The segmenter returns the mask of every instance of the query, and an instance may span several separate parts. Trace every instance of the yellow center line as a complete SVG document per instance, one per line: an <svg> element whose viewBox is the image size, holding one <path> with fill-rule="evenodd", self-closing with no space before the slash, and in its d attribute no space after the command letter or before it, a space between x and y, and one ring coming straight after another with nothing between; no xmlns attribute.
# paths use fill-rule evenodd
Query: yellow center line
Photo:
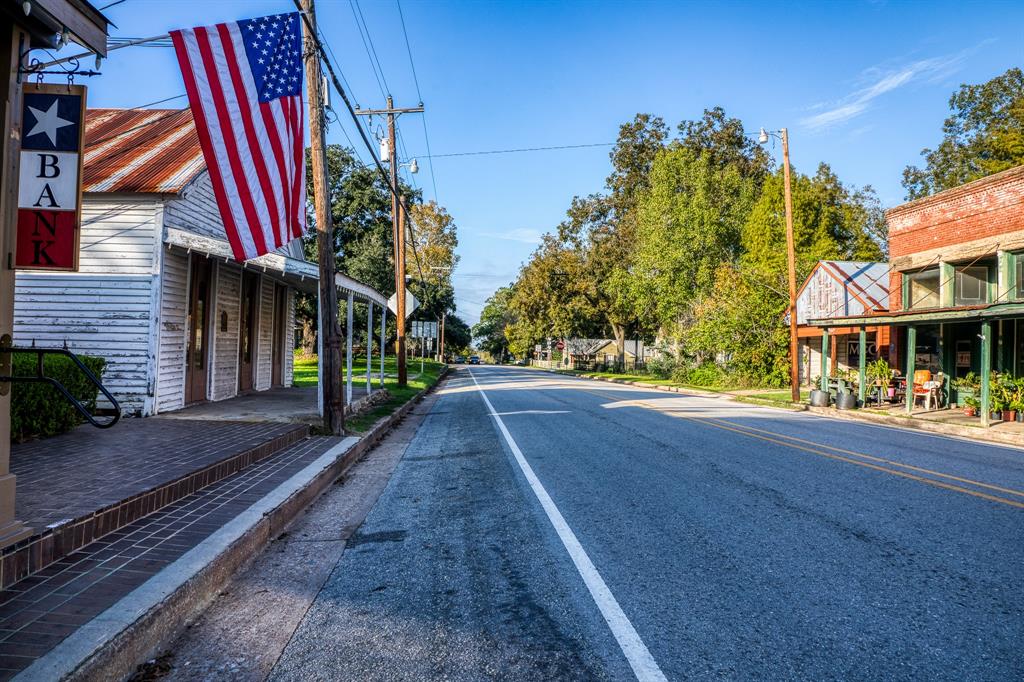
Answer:
<svg viewBox="0 0 1024 682"><path fill-rule="evenodd" d="M665 412L659 407L643 401L625 399L620 395L611 395L597 390L587 389L592 393L621 402L630 402L666 414L749 437L799 450L812 454L882 472L1014 507L1024 509L1024 502L1005 498L896 469L892 469L872 462L888 464L929 474L971 485L1023 497L1024 491L1014 490L909 465L790 436L752 427L742 426L708 417L696 417L673 412ZM863 461L840 455L836 451L872 461Z"/></svg>

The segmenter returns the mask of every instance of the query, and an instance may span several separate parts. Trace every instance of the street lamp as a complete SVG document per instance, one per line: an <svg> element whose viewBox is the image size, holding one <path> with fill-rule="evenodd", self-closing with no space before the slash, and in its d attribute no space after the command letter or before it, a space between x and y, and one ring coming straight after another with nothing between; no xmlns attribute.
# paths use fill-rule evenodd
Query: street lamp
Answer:
<svg viewBox="0 0 1024 682"><path fill-rule="evenodd" d="M783 151L784 181L784 192L789 290L790 361L791 400L795 403L800 401L798 346L796 305L796 274L794 237L792 208L788 131L785 127L778 131L768 131L762 127L757 141L761 144L766 144L772 136L777 137L781 140Z"/></svg>

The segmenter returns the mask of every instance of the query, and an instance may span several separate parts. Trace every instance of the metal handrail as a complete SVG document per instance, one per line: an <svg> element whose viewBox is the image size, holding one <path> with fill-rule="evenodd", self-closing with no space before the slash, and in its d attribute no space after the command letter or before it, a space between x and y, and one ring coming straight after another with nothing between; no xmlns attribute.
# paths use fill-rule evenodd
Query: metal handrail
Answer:
<svg viewBox="0 0 1024 682"><path fill-rule="evenodd" d="M115 425L121 417L121 412L119 404L113 396L102 384L96 376L80 359L76 354L65 348L24 348L11 346L4 348L0 348L0 353L18 353L33 354L37 356L36 374L32 376L0 376L0 382L23 383L46 383L56 388L91 425L98 428L109 428ZM69 358L97 388L113 406L113 414L110 420L106 422L97 421L94 416L67 389L64 385L54 378L45 376L43 359L46 354L58 354Z"/></svg>

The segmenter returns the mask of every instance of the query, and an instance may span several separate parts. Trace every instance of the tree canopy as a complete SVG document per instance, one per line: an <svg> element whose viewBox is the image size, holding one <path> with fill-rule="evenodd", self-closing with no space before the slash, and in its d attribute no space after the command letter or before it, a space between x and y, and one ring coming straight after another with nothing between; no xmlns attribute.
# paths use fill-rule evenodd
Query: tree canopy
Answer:
<svg viewBox="0 0 1024 682"><path fill-rule="evenodd" d="M903 172L903 184L907 191L907 200L920 198L1010 168L1024 164L1024 71L1015 67L981 85L963 84L949 99L951 114L946 118L942 128L943 138L936 149L923 149L924 167L908 166Z"/></svg>

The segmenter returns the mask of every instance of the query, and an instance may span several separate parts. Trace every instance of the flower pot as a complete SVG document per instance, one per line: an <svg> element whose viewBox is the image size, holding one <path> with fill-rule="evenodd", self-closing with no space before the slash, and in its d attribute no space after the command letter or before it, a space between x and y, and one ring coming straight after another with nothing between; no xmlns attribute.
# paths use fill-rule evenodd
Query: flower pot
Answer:
<svg viewBox="0 0 1024 682"><path fill-rule="evenodd" d="M810 402L811 406L822 407L828 407L830 403L830 395L828 392L819 390L812 390L810 393Z"/></svg>
<svg viewBox="0 0 1024 682"><path fill-rule="evenodd" d="M855 394L851 393L844 393L837 396L836 403L837 409L846 410L856 409L857 405L857 399Z"/></svg>
<svg viewBox="0 0 1024 682"><path fill-rule="evenodd" d="M1002 415L1002 411L994 410L990 412L990 421L1003 421Z"/></svg>
<svg viewBox="0 0 1024 682"><path fill-rule="evenodd" d="M1009 422L1013 422L1017 421L1017 410L1006 410L1004 414L1005 420Z"/></svg>
<svg viewBox="0 0 1024 682"><path fill-rule="evenodd" d="M895 387L889 387L887 390L887 395L890 401L895 398L895 391L896 391Z"/></svg>
<svg viewBox="0 0 1024 682"><path fill-rule="evenodd" d="M962 409L966 417L975 417L977 414L977 410L975 407L967 406Z"/></svg>
<svg viewBox="0 0 1024 682"><path fill-rule="evenodd" d="M1017 422L1020 423L1024 423L1024 411L1018 410L1017 413Z"/></svg>

